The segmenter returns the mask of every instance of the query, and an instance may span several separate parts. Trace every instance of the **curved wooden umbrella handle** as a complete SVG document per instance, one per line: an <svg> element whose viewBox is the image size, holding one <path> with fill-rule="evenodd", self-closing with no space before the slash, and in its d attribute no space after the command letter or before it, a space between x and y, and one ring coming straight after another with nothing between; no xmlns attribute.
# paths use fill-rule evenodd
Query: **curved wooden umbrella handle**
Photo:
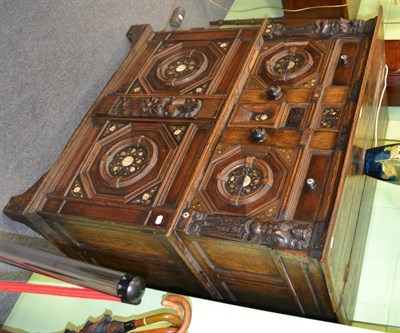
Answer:
<svg viewBox="0 0 400 333"><path fill-rule="evenodd" d="M182 320L182 324L176 333L185 333L190 325L192 312L191 307L189 303L184 297L177 295L167 295L165 299L161 304L170 307L175 310Z"/></svg>
<svg viewBox="0 0 400 333"><path fill-rule="evenodd" d="M154 323L161 322L167 322L171 324L175 327L181 327L183 319L178 315L178 316L171 313L162 313L146 317L140 319L134 320L134 325L136 328L146 326Z"/></svg>
<svg viewBox="0 0 400 333"><path fill-rule="evenodd" d="M147 333L176 333L178 330L178 328L174 327L167 327L163 328L161 328L146 330L140 332Z"/></svg>

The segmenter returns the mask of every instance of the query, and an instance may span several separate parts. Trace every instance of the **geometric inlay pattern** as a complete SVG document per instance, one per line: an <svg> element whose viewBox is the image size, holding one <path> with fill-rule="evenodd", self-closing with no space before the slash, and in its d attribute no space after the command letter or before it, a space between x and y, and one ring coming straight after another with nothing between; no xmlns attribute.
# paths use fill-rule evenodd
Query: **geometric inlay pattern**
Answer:
<svg viewBox="0 0 400 333"><path fill-rule="evenodd" d="M254 77L264 88L268 88L272 82L281 85L297 86L316 78L316 74L320 71L321 64L325 56L325 52L311 42L302 42L287 42L281 43L276 47L272 47L263 48L254 65L254 68L252 73Z"/></svg>
<svg viewBox="0 0 400 333"><path fill-rule="evenodd" d="M248 156L246 158L234 161L228 165L216 175L217 181L218 181L217 186L219 194L223 199L231 205L240 206L261 196L268 192L273 183L273 174L271 169L268 164L259 160L253 156Z"/></svg>
<svg viewBox="0 0 400 333"><path fill-rule="evenodd" d="M323 110L320 124L320 128L337 128L340 116L341 110L340 108L328 107L324 107Z"/></svg>
<svg viewBox="0 0 400 333"><path fill-rule="evenodd" d="M277 73L282 74L292 73L298 70L303 66L305 58L300 55L286 55L276 61L275 64L274 69Z"/></svg>
<svg viewBox="0 0 400 333"><path fill-rule="evenodd" d="M107 125L107 126L104 130L101 137L103 138L115 132L126 125L127 124L117 123L111 123Z"/></svg>
<svg viewBox="0 0 400 333"><path fill-rule="evenodd" d="M136 80L136 82L134 82L132 86L129 88L128 93L131 94L141 94L145 93L145 92L143 88L140 83L139 84Z"/></svg>
<svg viewBox="0 0 400 333"><path fill-rule="evenodd" d="M232 171L228 174L226 184L225 182L225 187L229 194L234 195L246 195L254 193L262 184L263 177L262 173L259 169L245 166L240 166Z"/></svg>
<svg viewBox="0 0 400 333"><path fill-rule="evenodd" d="M256 112L252 114L251 120L261 122L266 120L270 118L270 114L267 112L260 113Z"/></svg>
<svg viewBox="0 0 400 333"><path fill-rule="evenodd" d="M234 146L227 144L217 146L217 147L204 175L198 190L198 194L193 202L192 207L204 212L215 214L228 214L254 216L268 208L271 204L280 200L283 188L282 184L286 177L290 164L281 157L273 147L262 152L258 151L253 151L238 145ZM203 203L201 208L199 203Z"/></svg>
<svg viewBox="0 0 400 333"><path fill-rule="evenodd" d="M133 204L138 204L147 206L152 204L154 200L155 195L158 188L158 185L149 189L143 193L142 193L133 199L130 203Z"/></svg>
<svg viewBox="0 0 400 333"><path fill-rule="evenodd" d="M86 198L86 196L82 188L81 182L80 182L78 178L74 181L74 182L70 189L69 194L70 196L75 197L82 198Z"/></svg>
<svg viewBox="0 0 400 333"><path fill-rule="evenodd" d="M199 86L188 92L188 94L205 94L207 89L211 82L212 81L209 81Z"/></svg>
<svg viewBox="0 0 400 333"><path fill-rule="evenodd" d="M169 128L172 134L178 143L181 142L182 139L187 129L187 126L171 125L170 124Z"/></svg>
<svg viewBox="0 0 400 333"><path fill-rule="evenodd" d="M169 79L173 79L185 77L189 75L198 69L199 61L197 58L184 56L170 63L164 72L164 76Z"/></svg>
<svg viewBox="0 0 400 333"><path fill-rule="evenodd" d="M283 80L284 81L293 79L303 74L309 70L313 65L313 59L310 53L309 53L303 49L294 47L290 47L274 55L266 60L264 66L266 72L273 77L279 80Z"/></svg>
<svg viewBox="0 0 400 333"><path fill-rule="evenodd" d="M147 165L145 161L146 161L148 153L145 147L138 145L133 145L125 148L117 152L113 157L109 164L108 169L110 173L113 177L121 177L121 178L130 176L140 171Z"/></svg>
<svg viewBox="0 0 400 333"><path fill-rule="evenodd" d="M314 78L306 82L304 82L304 83L299 86L301 87L308 88L312 88L316 86L317 80L318 79Z"/></svg>
<svg viewBox="0 0 400 333"><path fill-rule="evenodd" d="M223 52L227 52L230 46L231 42L229 41L218 41L217 43L219 47Z"/></svg>
<svg viewBox="0 0 400 333"><path fill-rule="evenodd" d="M193 80L203 73L208 68L208 60L205 54L193 49L192 50L182 51L169 57L157 65L157 78L162 81L164 81L164 86L177 86L185 84Z"/></svg>

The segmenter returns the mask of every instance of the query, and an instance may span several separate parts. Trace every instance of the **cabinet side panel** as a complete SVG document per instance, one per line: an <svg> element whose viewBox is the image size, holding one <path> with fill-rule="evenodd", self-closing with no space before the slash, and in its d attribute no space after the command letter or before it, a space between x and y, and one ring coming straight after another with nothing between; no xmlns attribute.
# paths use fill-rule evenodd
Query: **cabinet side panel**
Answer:
<svg viewBox="0 0 400 333"><path fill-rule="evenodd" d="M355 260L360 261L363 253L365 242L360 240L361 234L365 235L365 231L369 223L369 219L360 219L360 210L364 191L374 192L373 186L366 187L366 178L362 173L362 166L365 150L374 146L374 131L379 101L383 85L384 61L385 63L384 51L383 30L380 11L373 36L369 43L369 50L365 68L360 78L361 85L354 117L354 121L351 132L341 175L341 182L338 189L338 193L332 217L332 223L328 231L322 259L322 266L327 279L327 283L334 310L338 315L339 321L347 322L352 311L348 306L353 300L350 298L355 296L356 281L360 273L360 262L356 264ZM384 117L384 107L379 117ZM361 215L366 216L365 212Z"/></svg>

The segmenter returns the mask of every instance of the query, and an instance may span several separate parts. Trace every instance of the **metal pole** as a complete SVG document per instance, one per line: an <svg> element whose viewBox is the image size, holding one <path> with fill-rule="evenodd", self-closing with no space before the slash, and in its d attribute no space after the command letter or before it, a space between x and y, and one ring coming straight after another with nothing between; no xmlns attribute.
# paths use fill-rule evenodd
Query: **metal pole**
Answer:
<svg viewBox="0 0 400 333"><path fill-rule="evenodd" d="M5 240L0 240L0 261L45 275L64 281L99 291L109 295L118 297L124 302L135 304L139 304L144 293L145 289L145 283L143 277L135 276L118 271L90 264L76 260L60 256L31 248Z"/></svg>

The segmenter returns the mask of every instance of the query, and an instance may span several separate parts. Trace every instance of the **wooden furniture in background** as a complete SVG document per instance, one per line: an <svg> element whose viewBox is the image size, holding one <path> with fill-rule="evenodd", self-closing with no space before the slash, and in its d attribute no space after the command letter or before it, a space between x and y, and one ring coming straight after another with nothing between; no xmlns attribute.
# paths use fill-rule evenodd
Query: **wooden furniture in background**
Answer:
<svg viewBox="0 0 400 333"><path fill-rule="evenodd" d="M10 217L26 224L54 243L68 256L144 276L149 286L254 307L328 320L344 320L351 315L351 295L355 293L368 221L357 221L366 180L360 170L362 151L372 144L377 101L381 92L384 50L380 17L366 21L320 20L299 25L284 25L279 19L263 21L261 26L240 29L196 30L154 33L149 25L133 26L128 33L133 48L85 117L51 170L26 193L11 199L5 211Z"/></svg>
<svg viewBox="0 0 400 333"><path fill-rule="evenodd" d="M290 11L284 11L284 17L287 18L297 19L314 18L338 18L342 17L348 20L349 16L348 9L346 5L348 0L323 0L325 1L317 0L295 0L297 1L289 0L282 0L282 6L284 10L288 10ZM320 7L322 6L325 8L319 8L301 11L297 11L291 12L290 10L297 10L310 7ZM328 8L327 6L333 6Z"/></svg>
<svg viewBox="0 0 400 333"><path fill-rule="evenodd" d="M388 66L387 91L388 101L388 105L395 106L400 106L400 40L385 40L385 49L386 63Z"/></svg>

